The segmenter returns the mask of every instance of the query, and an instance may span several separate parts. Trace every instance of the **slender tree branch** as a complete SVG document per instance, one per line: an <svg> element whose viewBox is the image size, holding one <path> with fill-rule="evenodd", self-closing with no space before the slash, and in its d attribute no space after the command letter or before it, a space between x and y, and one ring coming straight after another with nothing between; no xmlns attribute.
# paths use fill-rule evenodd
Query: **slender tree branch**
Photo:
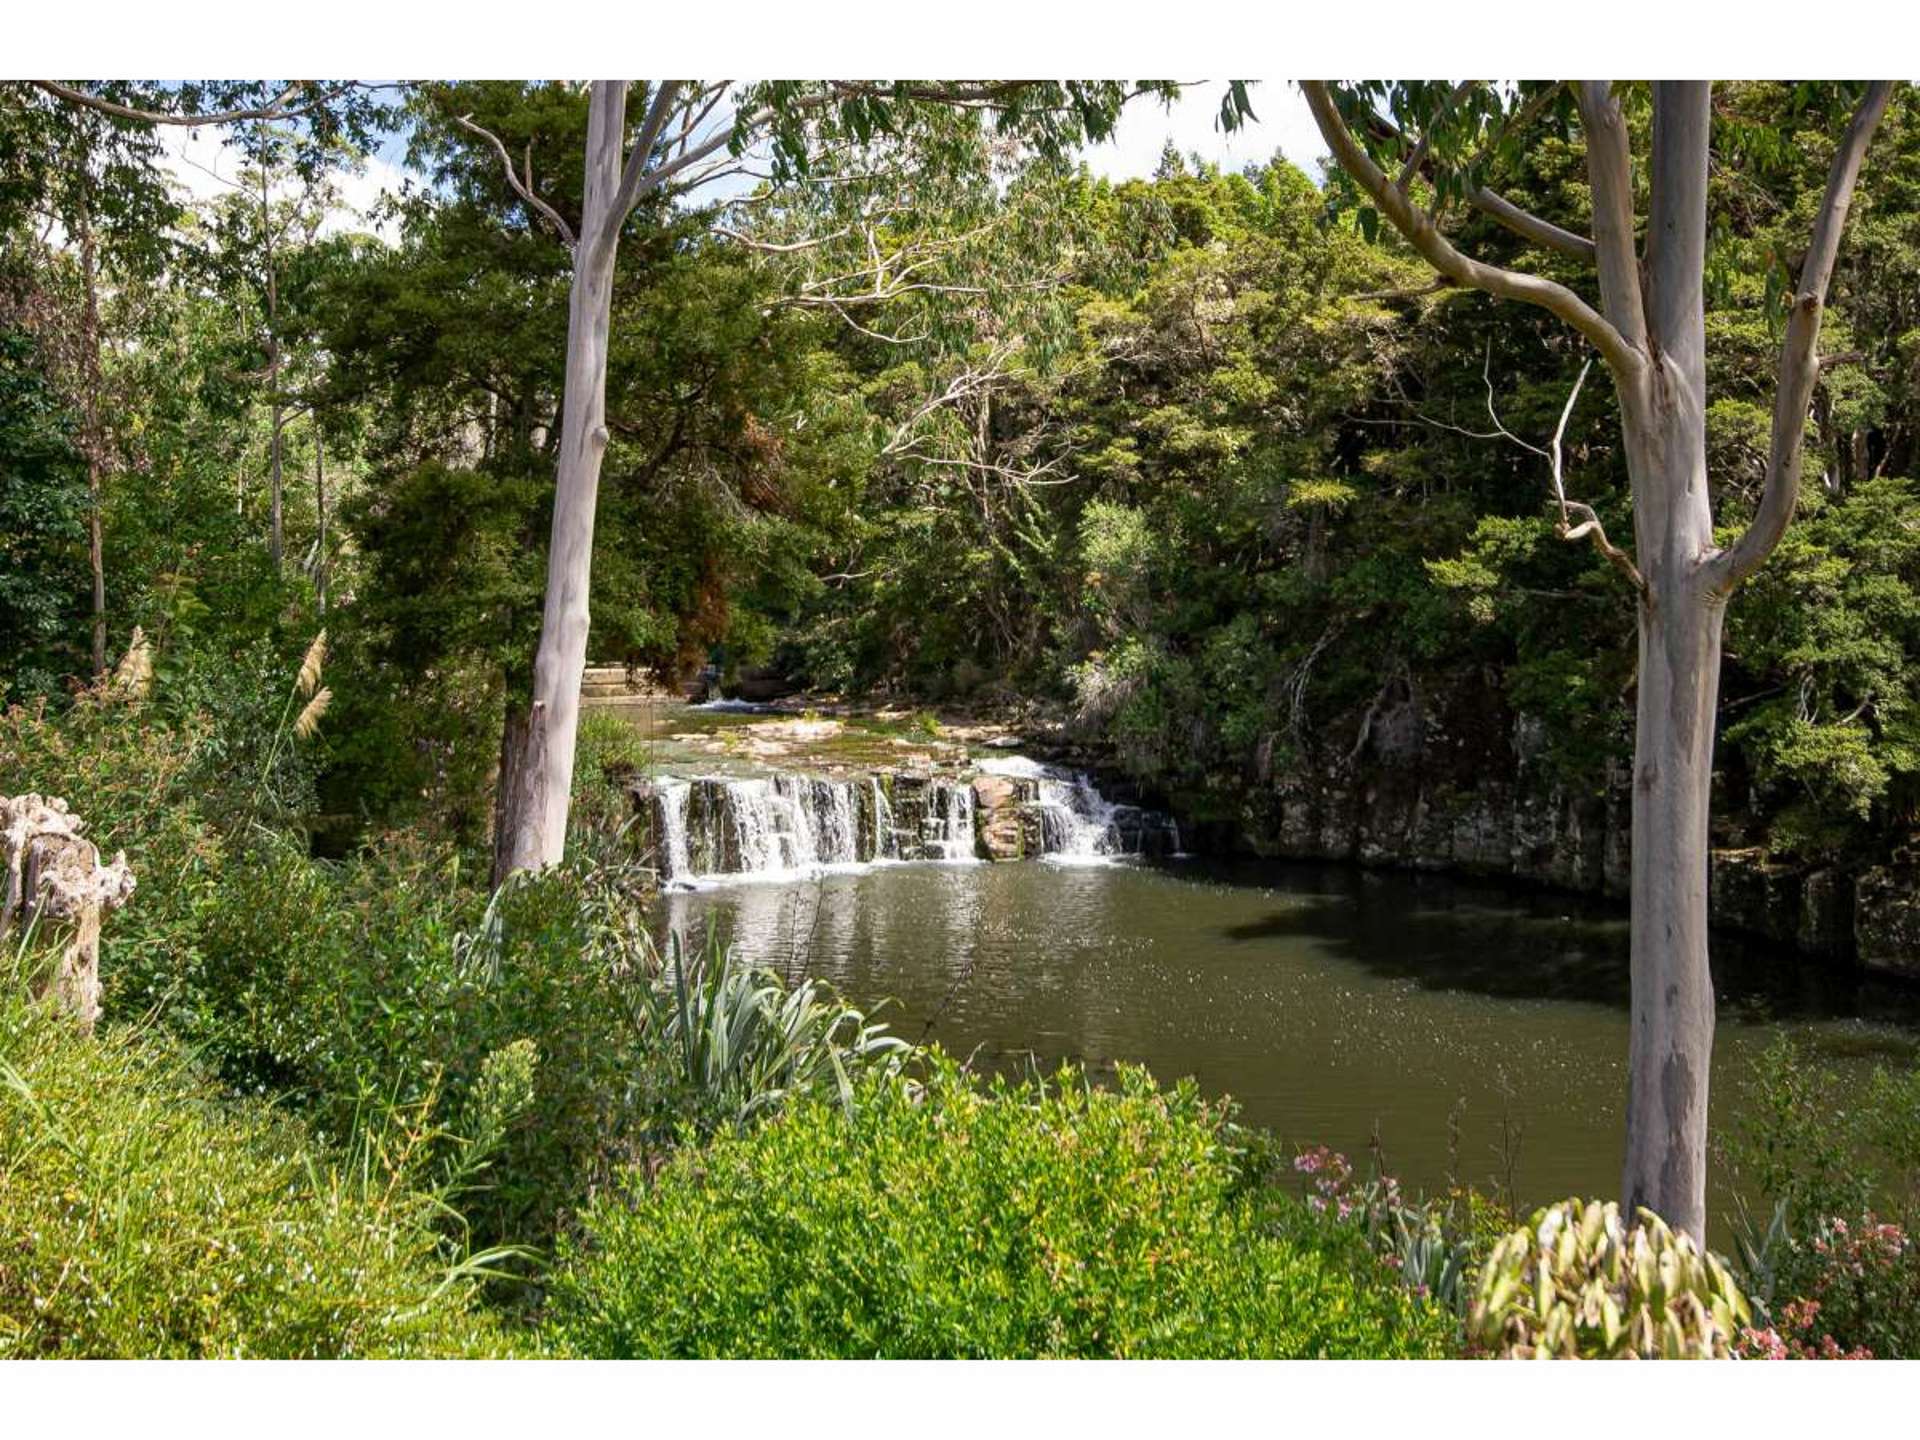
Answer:
<svg viewBox="0 0 1920 1440"><path fill-rule="evenodd" d="M1491 347L1489 343L1483 374L1487 392L1487 409L1498 435L1548 461L1552 494L1559 513L1555 525L1556 534L1565 541L1591 540L1596 550L1627 578L1638 593L1645 594L1646 584L1630 555L1611 542L1597 513L1589 505L1567 498L1564 483L1564 434L1572 412L1592 365L1591 357L1585 361L1566 400L1548 448L1543 449L1510 432L1497 414L1491 371Z"/></svg>
<svg viewBox="0 0 1920 1440"><path fill-rule="evenodd" d="M1484 186L1477 186L1468 192L1468 198L1473 205L1514 233L1534 243L1588 262L1596 259L1596 248L1593 241L1556 225L1521 208Z"/></svg>
<svg viewBox="0 0 1920 1440"><path fill-rule="evenodd" d="M666 80L658 83L640 132L624 165L618 188L609 209L607 221L608 234L598 237L601 243L618 234L642 193L641 188L652 164L654 152L667 120L688 81Z"/></svg>
<svg viewBox="0 0 1920 1440"><path fill-rule="evenodd" d="M1420 172L1429 151L1433 126L1441 123L1465 95L1477 87L1480 82L1469 80L1460 82L1452 90L1433 121L1416 140L1395 182L1395 188L1405 194L1414 175Z"/></svg>
<svg viewBox="0 0 1920 1440"><path fill-rule="evenodd" d="M1801 270L1781 352L1768 467L1762 495L1752 522L1731 548L1712 557L1713 578L1723 593L1738 585L1763 563L1784 533L1797 504L1803 458L1805 421L1820 370L1817 347L1825 300L1861 165L1891 97L1892 81L1874 81L1870 85L1833 157L1826 188L1809 248Z"/></svg>
<svg viewBox="0 0 1920 1440"><path fill-rule="evenodd" d="M334 88L301 105L289 107L288 102L313 85L308 81L295 81L267 106L197 114L176 115L123 104L92 95L57 81L33 80L34 86L62 100L122 119L148 124L194 127L249 121L275 120L300 116L325 105L360 85L353 82Z"/></svg>
<svg viewBox="0 0 1920 1440"><path fill-rule="evenodd" d="M1421 298L1455 288L1455 283L1446 277L1437 275L1426 285L1404 289L1360 292L1343 298L1354 302L1393 301L1407 301Z"/></svg>
<svg viewBox="0 0 1920 1440"><path fill-rule="evenodd" d="M498 135L473 121L470 115L455 116L455 123L490 143L500 157L508 184L525 204L544 217L568 247L576 245L576 237L572 228L560 213L537 195L517 173L504 143Z"/></svg>
<svg viewBox="0 0 1920 1440"><path fill-rule="evenodd" d="M849 226L827 234L788 243L776 243L757 240L746 234L724 225L717 224L711 227L713 233L729 239L747 249L762 253L777 254L787 254L805 251L844 237L852 232Z"/></svg>
<svg viewBox="0 0 1920 1440"><path fill-rule="evenodd" d="M1618 378L1637 378L1646 357L1611 324L1568 287L1528 273L1485 264L1460 254L1439 232L1430 218L1409 202L1364 151L1338 113L1326 81L1306 81L1301 85L1318 125L1337 161L1403 235L1441 275L1502 298L1523 300L1549 310L1574 327L1602 353Z"/></svg>
<svg viewBox="0 0 1920 1440"><path fill-rule="evenodd" d="M1521 208L1483 184L1476 184L1466 192L1469 203L1514 233L1542 247L1557 250L1590 263L1595 259L1595 246L1591 240L1554 224ZM1376 114L1369 118L1368 133L1406 143L1406 136L1386 118ZM1522 120L1530 121L1542 106L1543 97L1536 97L1502 132L1517 127ZM1427 139L1424 135L1414 147L1422 168L1427 168L1428 160L1423 148ZM1491 145L1491 141L1469 164L1469 170L1478 165ZM1404 180L1395 187L1406 191Z"/></svg>
<svg viewBox="0 0 1920 1440"><path fill-rule="evenodd" d="M1544 87L1520 108L1509 115L1496 132L1481 147L1468 162L1465 168L1471 175L1491 158L1493 152L1509 135L1524 131L1557 96L1565 82L1555 82Z"/></svg>

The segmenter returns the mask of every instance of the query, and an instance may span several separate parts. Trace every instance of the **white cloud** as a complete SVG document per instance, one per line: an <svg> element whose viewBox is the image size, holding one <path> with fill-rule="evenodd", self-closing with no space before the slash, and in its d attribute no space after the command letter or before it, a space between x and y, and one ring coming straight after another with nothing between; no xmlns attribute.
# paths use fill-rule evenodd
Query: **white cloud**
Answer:
<svg viewBox="0 0 1920 1440"><path fill-rule="evenodd" d="M1226 81L1208 81L1191 84L1168 109L1148 96L1129 103L1111 140L1087 149L1084 159L1095 172L1117 180L1151 176L1169 139L1183 156L1196 152L1230 172L1269 160L1276 150L1317 180L1325 147L1303 98L1288 81L1268 80L1250 85L1250 102L1258 119L1227 135L1218 128L1217 121Z"/></svg>
<svg viewBox="0 0 1920 1440"><path fill-rule="evenodd" d="M160 137L163 153L162 165L185 197L196 202L209 201L237 190L244 161L239 151L225 143L225 131L212 127L194 130L167 126ZM357 172L336 169L331 176L339 197L320 227L323 234L370 230L391 244L397 237L390 222L375 224L368 214L385 193L398 193L405 172L397 162L402 146L396 137L367 159ZM298 185L288 182L274 187L275 199L297 194Z"/></svg>

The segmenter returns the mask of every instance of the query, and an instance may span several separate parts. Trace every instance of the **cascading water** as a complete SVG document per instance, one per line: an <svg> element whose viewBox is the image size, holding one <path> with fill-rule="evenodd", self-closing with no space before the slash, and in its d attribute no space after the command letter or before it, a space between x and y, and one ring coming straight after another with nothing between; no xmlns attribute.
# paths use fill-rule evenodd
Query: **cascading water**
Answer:
<svg viewBox="0 0 1920 1440"><path fill-rule="evenodd" d="M783 879L820 871L903 861L969 862L987 853L980 807L971 778L897 771L842 780L787 772L755 777L664 777L653 788L653 817L664 880L684 886L720 878ZM1097 863L1119 856L1178 852L1180 840L1169 816L1111 802L1084 775L1013 756L985 761L979 771L1013 781L1021 840L1017 853L1073 863Z"/></svg>
<svg viewBox="0 0 1920 1440"><path fill-rule="evenodd" d="M984 760L981 771L1015 781L1021 788L1021 800L1037 818L1037 849L1043 857L1063 863L1096 863L1120 855L1153 853L1180 854L1181 846L1177 823L1168 815L1108 800L1085 774L1018 756Z"/></svg>
<svg viewBox="0 0 1920 1440"><path fill-rule="evenodd" d="M657 831L666 877L673 878L687 874L692 869L688 845L687 817L690 786L682 781L664 780L656 787L655 810L657 818Z"/></svg>
<svg viewBox="0 0 1920 1440"><path fill-rule="evenodd" d="M654 788L653 813L664 877L669 883L690 883L718 876L780 878L822 869L907 860L970 861L976 857L974 798L969 780L904 774L841 780L780 772L756 778L711 777L663 778Z"/></svg>

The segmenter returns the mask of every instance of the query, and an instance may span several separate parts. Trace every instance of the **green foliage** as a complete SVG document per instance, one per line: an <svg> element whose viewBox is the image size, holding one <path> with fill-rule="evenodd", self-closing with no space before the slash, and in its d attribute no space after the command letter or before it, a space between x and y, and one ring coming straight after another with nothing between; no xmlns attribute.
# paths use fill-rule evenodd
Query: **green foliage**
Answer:
<svg viewBox="0 0 1920 1440"><path fill-rule="evenodd" d="M1322 1145L1295 1154L1291 1169L1306 1180L1305 1205L1310 1212L1357 1228L1378 1260L1407 1288L1464 1321L1468 1315L1481 1265L1494 1244L1511 1229L1512 1217L1499 1205L1474 1191L1457 1188L1439 1199L1416 1200L1404 1194L1396 1178L1381 1173L1359 1182L1348 1158Z"/></svg>
<svg viewBox="0 0 1920 1440"><path fill-rule="evenodd" d="M631 786L652 771L653 749L640 728L619 709L587 708L582 711L576 739L573 796L568 822L571 842L606 865L615 865L633 849L630 835L637 812Z"/></svg>
<svg viewBox="0 0 1920 1440"><path fill-rule="evenodd" d="M1907 1359L1920 1358L1920 1251L1905 1228L1866 1212L1849 1221L1837 1215L1821 1220L1809 1233L1792 1241L1781 1261L1776 1280L1782 1294L1794 1297L1777 1304L1773 1325L1752 1341L1757 1350L1785 1349L1792 1356Z"/></svg>
<svg viewBox="0 0 1920 1440"><path fill-rule="evenodd" d="M386 1116L344 1152L322 1144L303 1126L262 1102L236 1102L214 1089L176 1045L156 1034L119 1025L87 1038L51 1009L26 1003L11 978L0 991L0 1212L7 1216L8 1243L0 1260L0 1357L338 1357L512 1354L523 1346L475 1305L486 1257L463 1258L446 1245L418 1144L425 1113Z"/></svg>
<svg viewBox="0 0 1920 1440"><path fill-rule="evenodd" d="M1831 812L1864 820L1898 780L1920 771L1920 672L1913 657L1920 645L1920 537L1913 522L1920 502L1910 481L1883 478L1865 480L1838 501L1820 500L1788 533L1766 570L1750 586L1748 600L1730 615L1729 640L1747 671L1779 677L1781 694L1762 697L1726 734L1751 756L1758 780L1777 792L1809 798Z"/></svg>
<svg viewBox="0 0 1920 1440"><path fill-rule="evenodd" d="M912 1047L838 998L822 981L791 982L769 969L748 964L711 931L706 946L691 960L678 934L670 936L666 953L638 979L634 992L638 1024L653 1062L651 1103L662 1125L689 1125L703 1135L725 1124L745 1124L781 1107L816 1099L833 1099L851 1114L855 1088L872 1076L897 1077L912 1058Z"/></svg>
<svg viewBox="0 0 1920 1440"><path fill-rule="evenodd" d="M1541 1209L1494 1247L1484 1266L1468 1321L1468 1341L1481 1351L1506 1358L1615 1359L1726 1359L1752 1316L1750 1306L1724 1262L1643 1209L1630 1229L1622 1220L1616 1203L1574 1199Z"/></svg>
<svg viewBox="0 0 1920 1440"><path fill-rule="evenodd" d="M1751 1352L1767 1358L1844 1355L1863 1350L1882 1358L1919 1356L1920 1267L1910 1235L1920 1216L1920 1067L1877 1067L1867 1084L1844 1083L1809 1051L1782 1037L1754 1062L1735 1128L1723 1141L1724 1156L1740 1181L1752 1187L1772 1217L1764 1233L1744 1214L1739 1228L1744 1264L1755 1296L1765 1304L1767 1325L1752 1338Z"/></svg>
<svg viewBox="0 0 1920 1440"><path fill-rule="evenodd" d="M56 692L59 676L86 666L76 643L84 584L86 483L83 459L71 438L76 428L46 370L41 348L28 332L8 327L0 312L0 668L0 705Z"/></svg>
<svg viewBox="0 0 1920 1440"><path fill-rule="evenodd" d="M1738 1121L1721 1143L1727 1162L1770 1208L1780 1206L1788 1235L1802 1236L1828 1217L1855 1217L1872 1208L1886 1211L1908 1224L1920 1217L1920 1066L1877 1067L1867 1085L1845 1084L1811 1052L1783 1035L1756 1059L1748 1076Z"/></svg>
<svg viewBox="0 0 1920 1440"><path fill-rule="evenodd" d="M566 1246L550 1300L558 1337L580 1353L605 1356L1413 1356L1442 1354L1449 1323L1387 1280L1351 1235L1305 1224L1281 1235L1236 1191L1236 1164L1214 1113L1189 1085L1162 1093L1137 1071L1124 1074L1117 1092L1095 1091L1070 1070L1050 1082L978 1084L939 1061L922 1096L884 1079L859 1086L851 1109L824 1101L797 1107L752 1132L723 1132L708 1146L598 1201L584 1219L584 1239Z"/></svg>

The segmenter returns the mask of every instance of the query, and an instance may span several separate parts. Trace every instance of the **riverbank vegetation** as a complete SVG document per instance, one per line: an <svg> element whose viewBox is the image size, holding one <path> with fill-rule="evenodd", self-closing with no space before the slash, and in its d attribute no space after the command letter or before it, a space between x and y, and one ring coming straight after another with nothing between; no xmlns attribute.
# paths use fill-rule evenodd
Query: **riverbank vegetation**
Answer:
<svg viewBox="0 0 1920 1440"><path fill-rule="evenodd" d="M232 184L195 203L168 190L150 127L9 81L0 96L0 794L59 796L139 880L101 937L102 1021L91 1036L28 993L47 935L0 938L0 1355L1442 1355L1546 1348L1587 1354L1678 1347L1755 1355L1920 1354L1920 1088L1902 1072L1839 1104L1809 1058L1781 1050L1754 1079L1755 1119L1724 1143L1755 1198L1729 1271L1685 1287L1618 1273L1656 1227L1602 1218L1549 1297L1498 1286L1553 1213L1523 1218L1472 1191L1418 1198L1325 1152L1287 1153L1185 1084L980 1075L890 1034L871 1005L695 939L656 944L627 784L649 761L633 730L591 715L580 731L565 862L494 885L502 779L527 741L563 406L570 257L541 206L577 221L589 101L562 85L441 84L238 125ZM676 683L704 666L812 691L1052 717L1216 821L1289 770L1364 770L1390 701L1532 725L1564 782L1591 787L1628 746L1635 604L1604 555L1556 539L1538 450L1556 432L1583 501L1619 535L1632 527L1615 397L1580 371L1573 339L1534 315L1437 286L1387 229L1343 211L1286 156L1233 175L1169 151L1151 179L1099 181L1044 135L1014 146L947 110L896 127L854 106L793 123L812 158L735 190L654 195L625 222L614 272L589 653ZM1906 841L1918 798L1920 340L1920 108L1905 88L1891 102L1835 274L1798 520L1730 617L1717 779L1725 831L1782 857L1884 858ZM1717 91L1708 445L1720 514L1737 522L1757 499L1780 297L1852 96L1770 83ZM398 132L430 184L388 200L378 235L338 220L328 167ZM1509 198L1569 221L1589 204L1577 132L1502 156ZM1457 224L1479 254L1559 266L1481 216ZM126 104L168 107L202 96L117 86ZM1636 89L1624 117L1637 147L1651 119Z"/></svg>

